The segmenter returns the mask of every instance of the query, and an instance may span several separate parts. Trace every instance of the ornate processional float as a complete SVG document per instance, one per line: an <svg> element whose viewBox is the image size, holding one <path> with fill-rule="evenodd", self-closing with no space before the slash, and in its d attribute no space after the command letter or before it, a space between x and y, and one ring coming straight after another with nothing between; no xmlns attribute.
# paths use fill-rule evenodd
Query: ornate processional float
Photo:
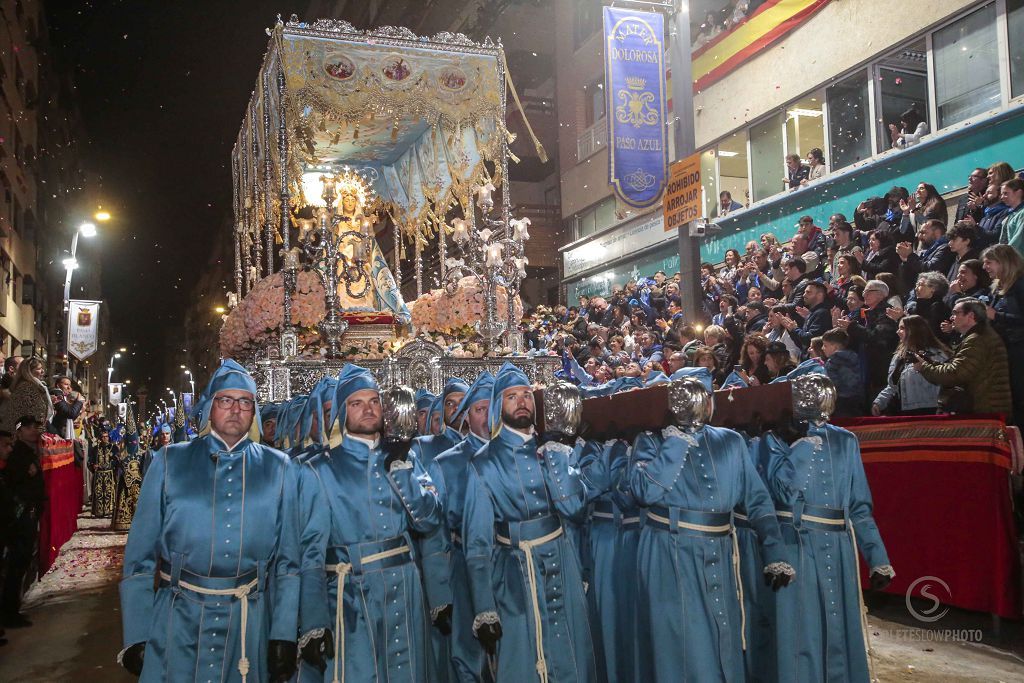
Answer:
<svg viewBox="0 0 1024 683"><path fill-rule="evenodd" d="M512 87L500 41L476 43L461 34L443 33L427 38L393 26L362 32L345 21L321 20L308 24L294 18L267 31L271 40L232 154L234 193L234 287L220 336L221 354L245 361L257 379L263 401L278 401L308 390L326 373L335 373L348 361L371 368L383 384L403 383L438 391L446 376L470 376L510 359L541 385L552 381L559 359L522 355L520 283L526 274L529 219L514 219L506 183L513 135L505 128L506 87ZM406 303L400 285L403 264L411 267L417 299ZM376 239L387 236L393 246L390 264ZM437 270L423 268L425 252L439 256Z"/></svg>

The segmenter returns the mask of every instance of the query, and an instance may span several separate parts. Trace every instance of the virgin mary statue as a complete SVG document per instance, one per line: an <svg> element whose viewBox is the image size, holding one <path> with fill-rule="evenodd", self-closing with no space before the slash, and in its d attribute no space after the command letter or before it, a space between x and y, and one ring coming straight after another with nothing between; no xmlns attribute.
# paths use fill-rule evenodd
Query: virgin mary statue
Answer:
<svg viewBox="0 0 1024 683"><path fill-rule="evenodd" d="M359 317L360 312L367 314L367 322L374 321L379 314L390 313L398 323L406 323L410 318L410 313L373 233L374 215L370 212L372 191L362 177L354 171L347 170L333 178L338 198L336 231L341 240L341 252L343 256L338 265L338 298L340 311L348 317ZM325 186L332 180L324 177Z"/></svg>

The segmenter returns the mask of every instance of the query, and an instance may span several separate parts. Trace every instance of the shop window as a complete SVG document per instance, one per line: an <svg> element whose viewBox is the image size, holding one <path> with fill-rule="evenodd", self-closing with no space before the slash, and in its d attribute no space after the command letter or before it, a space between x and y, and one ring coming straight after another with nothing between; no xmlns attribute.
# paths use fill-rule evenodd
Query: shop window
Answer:
<svg viewBox="0 0 1024 683"><path fill-rule="evenodd" d="M1008 44L1011 84L1011 97L1015 98L1024 95L1024 0L1007 0L1007 16Z"/></svg>
<svg viewBox="0 0 1024 683"><path fill-rule="evenodd" d="M786 107L786 154L798 154L802 159L806 160L811 149L825 149L823 106L824 97L823 93L819 92L808 96Z"/></svg>
<svg viewBox="0 0 1024 683"><path fill-rule="evenodd" d="M755 202L779 193L784 190L785 164L784 157L782 112L750 128L750 165L752 174L751 185Z"/></svg>
<svg viewBox="0 0 1024 683"><path fill-rule="evenodd" d="M938 116L938 128L944 128L999 106L1001 96L1000 91L997 42L994 4L989 4L936 31L932 38L936 101Z"/></svg>
<svg viewBox="0 0 1024 683"><path fill-rule="evenodd" d="M828 110L829 146L831 169L836 170L871 156L870 120L867 70L854 74L826 89L826 99Z"/></svg>
<svg viewBox="0 0 1024 683"><path fill-rule="evenodd" d="M750 205L750 197L748 183L747 131L743 130L733 134L721 142L718 147L719 177L717 192L727 191L731 193L733 200L745 206ZM715 201L719 200L716 195Z"/></svg>

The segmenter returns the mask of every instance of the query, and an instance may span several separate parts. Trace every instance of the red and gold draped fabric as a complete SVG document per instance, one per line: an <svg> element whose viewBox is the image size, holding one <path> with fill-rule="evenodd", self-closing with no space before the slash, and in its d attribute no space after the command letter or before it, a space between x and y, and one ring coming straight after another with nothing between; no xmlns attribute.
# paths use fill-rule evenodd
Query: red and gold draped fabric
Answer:
<svg viewBox="0 0 1024 683"><path fill-rule="evenodd" d="M768 0L753 13L729 31L718 36L694 52L692 58L692 69L695 92L705 88L725 76L743 62L777 41L809 18L831 0Z"/></svg>
<svg viewBox="0 0 1024 683"><path fill-rule="evenodd" d="M922 596L921 589L929 587L943 604L1015 619L1022 615L1020 565L1010 486L1012 446L1002 419L984 416L944 416L865 418L835 421L854 432L860 441L863 463L874 501L874 515L897 576L886 592Z"/></svg>

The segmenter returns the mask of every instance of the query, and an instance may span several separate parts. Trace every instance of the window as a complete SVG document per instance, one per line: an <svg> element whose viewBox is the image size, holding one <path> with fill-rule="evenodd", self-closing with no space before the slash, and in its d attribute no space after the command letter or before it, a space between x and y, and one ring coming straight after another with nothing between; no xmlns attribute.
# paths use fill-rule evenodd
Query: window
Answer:
<svg viewBox="0 0 1024 683"><path fill-rule="evenodd" d="M831 169L834 171L871 156L871 148L869 124L870 120L867 71L860 71L827 88L826 99L828 108Z"/></svg>
<svg viewBox="0 0 1024 683"><path fill-rule="evenodd" d="M588 128L605 117L605 105L606 103L603 78L586 85L583 89L584 109L584 123Z"/></svg>
<svg viewBox="0 0 1024 683"><path fill-rule="evenodd" d="M733 200L745 206L749 205L750 199L748 184L747 151L747 131L740 131L722 141L718 146L719 177L718 192L729 191L732 196Z"/></svg>
<svg viewBox="0 0 1024 683"><path fill-rule="evenodd" d="M750 127L750 145L752 198L755 202L779 193L784 189L783 180L785 176L782 113L780 112L765 121Z"/></svg>
<svg viewBox="0 0 1024 683"><path fill-rule="evenodd" d="M808 96L786 107L786 154L799 154L802 159L806 160L811 149L825 149L825 143L823 121L823 107L824 95L819 92Z"/></svg>
<svg viewBox="0 0 1024 683"><path fill-rule="evenodd" d="M1000 91L995 14L995 4L990 4L934 32L932 40L936 102L938 114L938 128L944 128L996 107L1000 104Z"/></svg>
<svg viewBox="0 0 1024 683"><path fill-rule="evenodd" d="M895 52L878 63L875 80L877 84L877 99L879 113L877 120L877 152L884 151L892 146L892 139L888 124L900 125L900 116L912 108L927 120L929 116L926 44L922 39ZM929 131L933 128L929 120Z"/></svg>
<svg viewBox="0 0 1024 683"><path fill-rule="evenodd" d="M575 238L579 239L607 229L618 222L615 212L615 197L611 196L606 198L597 204L581 212L576 218Z"/></svg>
<svg viewBox="0 0 1024 683"><path fill-rule="evenodd" d="M603 5L601 0L576 0L574 11L574 44L577 49L593 35L603 28Z"/></svg>
<svg viewBox="0 0 1024 683"><path fill-rule="evenodd" d="M1008 43L1011 82L1010 86L1011 92L1011 97L1018 97L1024 94L1024 0L1007 0L1007 25L1009 38Z"/></svg>

